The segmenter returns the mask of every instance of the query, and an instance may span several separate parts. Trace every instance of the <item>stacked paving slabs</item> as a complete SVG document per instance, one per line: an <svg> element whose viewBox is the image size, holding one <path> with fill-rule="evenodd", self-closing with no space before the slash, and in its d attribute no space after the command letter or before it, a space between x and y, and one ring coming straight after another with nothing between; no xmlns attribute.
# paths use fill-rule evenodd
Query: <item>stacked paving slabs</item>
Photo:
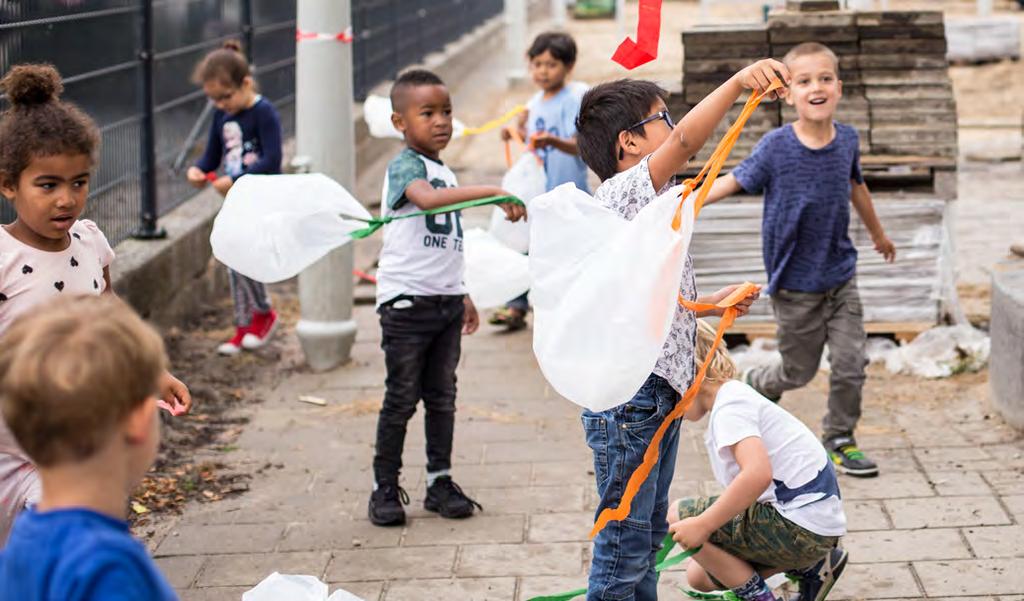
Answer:
<svg viewBox="0 0 1024 601"><path fill-rule="evenodd" d="M843 92L836 119L856 128L860 135L862 166L886 233L898 247L897 264L884 264L852 208L850 235L859 250L858 277L868 331L914 334L936 323L950 298L951 267L947 201L956 197L956 109L947 68L943 15L936 11L868 12L827 10L829 2L799 2L801 11L774 12L765 24L738 26L700 26L683 31L684 56L682 92L671 99L670 107L678 118L741 68L767 55L780 59L795 45L812 40L824 43L837 53ZM746 280L764 283L761 230L762 199L744 196L705 208L690 247L701 288L709 290ZM766 132L796 120L796 111L783 102L763 102L750 119L726 164L726 171L743 159ZM760 302L733 330L754 335L769 335L775 330L769 302ZM744 94L688 169L687 175L697 172L741 110Z"/></svg>
<svg viewBox="0 0 1024 601"><path fill-rule="evenodd" d="M870 12L817 10L810 12L774 12L766 24L735 26L699 26L683 31L684 57L682 95L672 99L672 109L685 113L739 69L764 56L782 57L799 42L816 41L826 44L839 56L843 93L836 119L858 129L865 173L891 186L912 180L944 198L955 197L955 163L957 142L955 103L947 67L943 14L937 11ZM769 130L797 119L795 110L784 103L763 103L741 135L726 167L731 167L747 156L755 143ZM719 139L740 112L740 101L718 127L712 140ZM704 148L690 167L694 171L714 150L711 146Z"/></svg>

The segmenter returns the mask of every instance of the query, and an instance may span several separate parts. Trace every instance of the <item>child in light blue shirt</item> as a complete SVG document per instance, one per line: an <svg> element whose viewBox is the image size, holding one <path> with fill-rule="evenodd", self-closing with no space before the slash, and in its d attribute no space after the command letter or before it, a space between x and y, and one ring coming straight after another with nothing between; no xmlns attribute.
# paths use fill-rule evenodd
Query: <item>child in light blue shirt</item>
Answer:
<svg viewBox="0 0 1024 601"><path fill-rule="evenodd" d="M567 81L576 60L577 48L572 36L561 32L545 32L536 37L527 53L531 78L540 89L527 103L527 110L520 118L518 125L521 138L530 140L543 162L547 179L546 190L551 190L564 183L573 182L579 189L589 193L587 167L579 156L576 140L576 122L582 97L588 88L585 84ZM509 303L506 308L495 313L490 320L491 325L503 325L509 330L519 330L526 326L525 317L529 307L527 295L523 294ZM511 132L503 129L503 139L510 140Z"/></svg>

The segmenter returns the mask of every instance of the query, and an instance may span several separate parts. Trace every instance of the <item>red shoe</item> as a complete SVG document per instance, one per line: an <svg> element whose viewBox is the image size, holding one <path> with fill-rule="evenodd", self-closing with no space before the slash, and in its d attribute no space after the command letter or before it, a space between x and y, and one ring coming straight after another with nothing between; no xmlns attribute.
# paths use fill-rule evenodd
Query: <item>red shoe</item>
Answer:
<svg viewBox="0 0 1024 601"><path fill-rule="evenodd" d="M220 355L231 356L236 355L242 351L244 338L249 335L249 327L237 327L234 336L228 341L218 346L217 351Z"/></svg>
<svg viewBox="0 0 1024 601"><path fill-rule="evenodd" d="M244 349L251 350L257 349L263 347L276 329L278 322L278 317L275 311L271 310L265 313L255 313L252 321L248 329L248 333L245 333L240 343Z"/></svg>

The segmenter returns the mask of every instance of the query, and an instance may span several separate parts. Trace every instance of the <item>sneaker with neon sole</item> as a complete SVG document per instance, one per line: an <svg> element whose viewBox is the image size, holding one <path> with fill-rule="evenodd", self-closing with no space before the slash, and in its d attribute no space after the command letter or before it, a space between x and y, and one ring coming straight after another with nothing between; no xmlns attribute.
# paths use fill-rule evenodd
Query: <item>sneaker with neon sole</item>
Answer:
<svg viewBox="0 0 1024 601"><path fill-rule="evenodd" d="M260 348L265 345L275 331L278 324L278 317L275 311L272 309L266 313L254 313L253 318L248 331L244 336L241 342L243 348L247 350L254 350Z"/></svg>
<svg viewBox="0 0 1024 601"><path fill-rule="evenodd" d="M824 444L837 470L848 475L859 477L875 477L880 473L877 464L869 459L865 455L857 446L853 436L839 436L825 440Z"/></svg>

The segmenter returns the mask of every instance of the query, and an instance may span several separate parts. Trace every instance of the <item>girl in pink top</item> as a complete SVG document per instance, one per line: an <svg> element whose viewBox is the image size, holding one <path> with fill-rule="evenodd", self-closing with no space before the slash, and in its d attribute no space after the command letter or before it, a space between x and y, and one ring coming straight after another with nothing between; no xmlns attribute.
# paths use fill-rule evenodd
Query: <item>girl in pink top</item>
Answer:
<svg viewBox="0 0 1024 601"><path fill-rule="evenodd" d="M93 121L77 108L57 99L63 88L59 74L49 65L15 65L0 82L0 88L12 106L0 116L0 194L13 204L17 217L14 222L0 227L0 336L17 317L56 297L70 295L96 295L110 291L109 266L115 255L104 235L92 221L78 219L84 209L100 136ZM0 424L0 547L15 516L24 506L38 502L40 491L37 473L1 419ZM162 382L162 396L173 414L188 412L192 400L186 386L167 372Z"/></svg>

